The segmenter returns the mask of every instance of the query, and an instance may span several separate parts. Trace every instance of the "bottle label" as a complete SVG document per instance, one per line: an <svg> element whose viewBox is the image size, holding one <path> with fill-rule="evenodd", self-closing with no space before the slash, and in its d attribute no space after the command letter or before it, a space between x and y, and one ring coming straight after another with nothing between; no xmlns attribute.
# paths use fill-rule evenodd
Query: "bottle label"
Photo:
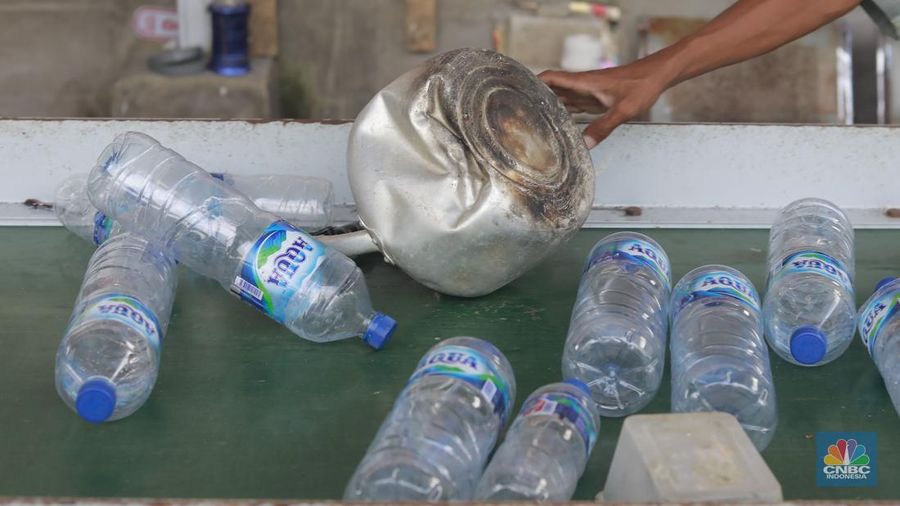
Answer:
<svg viewBox="0 0 900 506"><path fill-rule="evenodd" d="M304 233L284 221L277 221L269 226L246 254L238 274L232 284L231 290L242 299L259 309L280 323L285 323L285 312L290 301L325 258L326 247Z"/></svg>
<svg viewBox="0 0 900 506"><path fill-rule="evenodd" d="M465 346L446 345L433 350L423 357L408 383L409 384L427 376L447 376L459 379L471 384L479 389L492 405L495 413L499 414L501 421L505 422L512 406L509 386L493 363L485 356L476 350Z"/></svg>
<svg viewBox="0 0 900 506"><path fill-rule="evenodd" d="M522 408L520 416L525 417L544 415L555 415L562 419L567 420L576 427L586 445L587 454L591 453L597 438L597 429L593 418L588 410L581 402L579 398L568 393L558 392L552 392L528 399Z"/></svg>
<svg viewBox="0 0 900 506"><path fill-rule="evenodd" d="M107 294L86 306L69 324L69 328L94 320L114 320L125 324L142 334L147 340L151 347L159 352L163 337L163 333L155 313L151 310L138 299L129 295L119 294Z"/></svg>
<svg viewBox="0 0 900 506"><path fill-rule="evenodd" d="M879 297L872 299L863 309L860 313L859 329L862 340L870 355L874 357L874 351L876 342L879 334L885 323L900 311L900 291L896 290L891 290Z"/></svg>
<svg viewBox="0 0 900 506"><path fill-rule="evenodd" d="M675 307L675 315L688 304L700 299L727 297L738 301L754 311L760 311L760 299L753 285L729 272L723 271L714 271L695 278L677 292L673 298L676 302Z"/></svg>
<svg viewBox="0 0 900 506"><path fill-rule="evenodd" d="M670 287L671 271L669 260L664 251L648 242L636 239L629 239L600 245L593 250L586 267L585 272L597 264L609 260L626 260L647 266L655 272L667 288Z"/></svg>
<svg viewBox="0 0 900 506"><path fill-rule="evenodd" d="M100 246L109 239L114 223L115 222L101 211L97 211L94 216L93 239L95 246Z"/></svg>
<svg viewBox="0 0 900 506"><path fill-rule="evenodd" d="M846 289L849 293L853 293L853 288L852 281L847 272L847 270L841 262L831 256L815 251L803 251L788 256L782 262L773 275L772 279L794 273L815 273L826 277L836 282Z"/></svg>

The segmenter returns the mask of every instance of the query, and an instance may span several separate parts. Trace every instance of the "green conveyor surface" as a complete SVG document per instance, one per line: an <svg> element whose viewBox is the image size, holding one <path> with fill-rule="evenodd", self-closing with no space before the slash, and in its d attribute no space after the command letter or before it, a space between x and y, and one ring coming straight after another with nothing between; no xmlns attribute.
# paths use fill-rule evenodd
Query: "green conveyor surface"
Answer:
<svg viewBox="0 0 900 506"><path fill-rule="evenodd" d="M324 345L305 342L225 292L218 284L181 269L177 298L163 353L159 381L147 404L128 419L95 427L82 421L58 399L52 378L55 353L93 247L59 228L0 228L0 425L0 496L340 499L345 484L422 353L439 340L460 335L480 336L495 343L512 362L518 384L516 409L535 388L560 379L560 356L584 258L594 243L610 230L586 230L527 275L491 295L473 300L443 296L420 285L373 254L359 259L377 308L395 317L401 325L388 348L376 353L356 339ZM845 355L828 366L810 369L793 366L771 354L780 418L775 439L762 455L782 483L785 499L900 499L900 422L875 367L857 337ZM721 262L745 272L761 290L764 282L766 230L657 230L648 232L669 252L676 280L696 265ZM879 485L875 488L816 488L816 431L866 431L878 433ZM880 278L900 272L899 231L859 231L857 237L857 303L862 303ZM598 442L575 498L589 501L602 488L622 423L621 419L603 419ZM662 389L644 413L666 412L670 407L668 366ZM673 454L671 466L689 465Z"/></svg>

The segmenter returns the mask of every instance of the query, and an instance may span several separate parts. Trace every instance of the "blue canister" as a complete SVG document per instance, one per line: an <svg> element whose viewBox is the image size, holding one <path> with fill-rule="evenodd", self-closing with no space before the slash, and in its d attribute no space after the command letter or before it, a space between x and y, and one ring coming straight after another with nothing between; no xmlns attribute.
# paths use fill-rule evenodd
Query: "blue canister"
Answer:
<svg viewBox="0 0 900 506"><path fill-rule="evenodd" d="M210 69L218 74L226 76L238 76L247 74L250 70L249 51L249 20L250 6L245 0L216 0L209 7L209 11L212 17L212 28L213 36Z"/></svg>

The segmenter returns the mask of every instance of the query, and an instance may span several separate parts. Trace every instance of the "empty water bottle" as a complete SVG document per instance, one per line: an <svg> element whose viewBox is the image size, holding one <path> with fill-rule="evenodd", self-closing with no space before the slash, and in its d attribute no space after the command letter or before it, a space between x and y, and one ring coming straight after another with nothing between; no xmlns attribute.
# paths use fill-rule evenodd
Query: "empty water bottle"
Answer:
<svg viewBox="0 0 900 506"><path fill-rule="evenodd" d="M475 493L475 500L496 502L511 501L568 501L574 492L597 438L599 416L588 386L577 380L569 380L564 383L555 383L538 389L525 402L521 410L482 476Z"/></svg>
<svg viewBox="0 0 900 506"><path fill-rule="evenodd" d="M346 501L379 501L388 503L399 501L453 501L470 499L489 455L496 443L515 396L515 381L510 364L500 351L486 341L469 337L458 337L443 341L430 349L421 360L348 484L344 497Z"/></svg>
<svg viewBox="0 0 900 506"><path fill-rule="evenodd" d="M300 228L321 228L331 224L334 198L331 182L322 178L287 175L239 175L223 173L210 173L214 177L219 179L247 196L258 208L276 215Z"/></svg>
<svg viewBox="0 0 900 506"><path fill-rule="evenodd" d="M92 256L71 318L57 353L55 370L57 391L67 405L87 421L96 423L123 418L137 410L148 398L156 381L160 358L160 351L172 307L177 279L174 263L169 256L153 249L144 238L128 233L114 234L98 248Z"/></svg>
<svg viewBox="0 0 900 506"><path fill-rule="evenodd" d="M75 175L64 180L57 189L55 202L53 208L58 219L67 229L82 238L98 246L104 242L112 235L120 231L121 227L103 213L95 208L88 198L87 189L87 175Z"/></svg>
<svg viewBox="0 0 900 506"><path fill-rule="evenodd" d="M793 363L806 366L822 365L836 359L846 350L853 338L856 314L853 284L854 274L854 234L852 226L845 214L835 204L819 199L802 199L786 206L779 214L771 230L768 256L769 272L768 285L763 310L767 341L779 356Z"/></svg>
<svg viewBox="0 0 900 506"><path fill-rule="evenodd" d="M886 278L879 283L874 294L870 298L862 307L859 314L859 331L863 341L884 380L885 385L892 400L896 411L900 415L900 278Z"/></svg>
<svg viewBox="0 0 900 506"><path fill-rule="evenodd" d="M638 233L620 232L608 236L596 244L588 258L578 291L563 355L563 376L567 379L578 379L590 387L601 416L623 416L636 412L652 400L659 388L663 374L667 334L671 271L669 261L663 249L649 237Z"/></svg>
<svg viewBox="0 0 900 506"><path fill-rule="evenodd" d="M89 178L89 195L93 204L128 230L144 235L151 242L172 251L178 261L194 271L218 281L222 286L302 337L315 342L327 342L361 335L365 342L377 350L386 343L396 324L389 316L373 311L362 273L349 258L317 241L274 215L260 210L240 192L229 187L148 136L132 132L120 136L104 151Z"/></svg>
<svg viewBox="0 0 900 506"><path fill-rule="evenodd" d="M672 394L672 412L693 412L720 411L735 415L756 447L761 450L772 440L777 423L776 399L767 350L764 340L759 298L754 286L742 273L729 267L714 265L698 268L685 275L673 289L671 334Z"/></svg>

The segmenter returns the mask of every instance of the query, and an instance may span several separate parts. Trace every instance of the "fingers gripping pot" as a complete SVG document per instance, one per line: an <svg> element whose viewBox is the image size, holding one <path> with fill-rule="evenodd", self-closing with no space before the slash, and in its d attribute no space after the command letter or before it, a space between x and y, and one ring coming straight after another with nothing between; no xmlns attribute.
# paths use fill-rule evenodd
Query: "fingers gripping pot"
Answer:
<svg viewBox="0 0 900 506"><path fill-rule="evenodd" d="M492 292L523 274L573 235L585 221L593 201L593 166L579 131L551 91L522 65L498 53L481 50L458 50L438 56L406 74L381 91L360 114L350 135L348 154L349 177L361 221L384 256L424 285L450 295L477 296Z"/></svg>

